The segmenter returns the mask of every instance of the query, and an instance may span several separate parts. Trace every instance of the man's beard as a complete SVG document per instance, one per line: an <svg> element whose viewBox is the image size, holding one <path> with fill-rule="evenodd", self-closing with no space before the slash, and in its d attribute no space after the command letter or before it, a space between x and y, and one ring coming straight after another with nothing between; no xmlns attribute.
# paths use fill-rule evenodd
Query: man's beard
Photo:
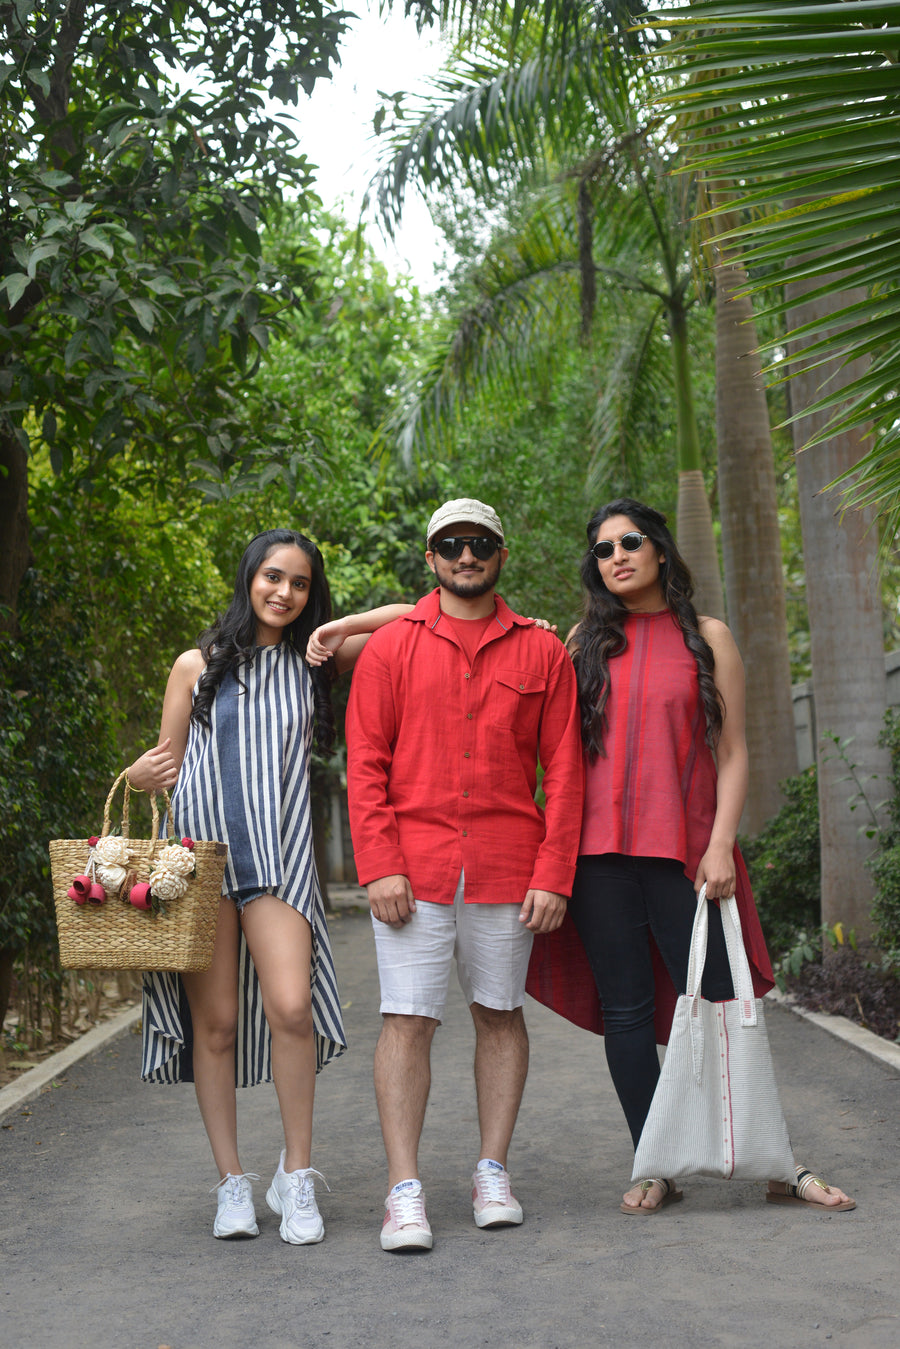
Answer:
<svg viewBox="0 0 900 1349"><path fill-rule="evenodd" d="M490 591L496 584L499 575L500 567L496 563L480 573L474 572L463 574L455 574L452 570L452 564L448 565L447 575L437 570L437 577L441 586L452 594L462 598L476 598Z"/></svg>

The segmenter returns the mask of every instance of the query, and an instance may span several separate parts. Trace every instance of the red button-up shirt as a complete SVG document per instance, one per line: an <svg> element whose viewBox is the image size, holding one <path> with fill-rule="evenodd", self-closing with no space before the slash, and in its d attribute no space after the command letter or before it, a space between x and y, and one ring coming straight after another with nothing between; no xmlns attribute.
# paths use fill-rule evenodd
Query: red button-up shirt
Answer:
<svg viewBox="0 0 900 1349"><path fill-rule="evenodd" d="M522 903L529 888L571 894L582 815L583 770L574 669L559 638L515 613L497 595L495 620L483 635L471 664L441 611L438 589L421 599L410 614L372 634L354 669L347 719L350 821L360 884L398 873L408 877L415 899L450 904L460 875L464 869L466 903ZM535 802L538 758L543 768L544 809Z"/></svg>

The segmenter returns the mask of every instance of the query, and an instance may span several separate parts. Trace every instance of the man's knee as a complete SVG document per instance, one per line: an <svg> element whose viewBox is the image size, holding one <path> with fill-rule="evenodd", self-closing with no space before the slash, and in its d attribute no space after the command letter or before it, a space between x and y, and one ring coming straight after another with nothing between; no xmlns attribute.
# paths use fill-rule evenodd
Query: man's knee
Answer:
<svg viewBox="0 0 900 1349"><path fill-rule="evenodd" d="M511 1009L496 1009L474 1002L469 1007L477 1031L482 1031L488 1034L505 1035L520 1035L524 1033L525 1027L523 1008L519 1007Z"/></svg>
<svg viewBox="0 0 900 1349"><path fill-rule="evenodd" d="M431 1017L393 1013L383 1013L382 1037L390 1042L411 1047L429 1047L439 1022Z"/></svg>

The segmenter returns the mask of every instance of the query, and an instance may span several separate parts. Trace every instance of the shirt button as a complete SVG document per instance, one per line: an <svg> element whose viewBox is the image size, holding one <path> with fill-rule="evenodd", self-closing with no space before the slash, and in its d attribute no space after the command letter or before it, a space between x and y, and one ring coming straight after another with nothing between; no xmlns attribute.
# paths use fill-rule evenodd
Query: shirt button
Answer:
<svg viewBox="0 0 900 1349"><path fill-rule="evenodd" d="M465 837L467 837L467 831L465 830L462 831L462 836Z"/></svg>
<svg viewBox="0 0 900 1349"><path fill-rule="evenodd" d="M464 790L461 794L465 797L469 797L469 793L468 790Z"/></svg>
<svg viewBox="0 0 900 1349"><path fill-rule="evenodd" d="M468 720L469 719L473 719L473 714L470 712L466 714Z"/></svg>
<svg viewBox="0 0 900 1349"><path fill-rule="evenodd" d="M520 683L519 688L524 691L526 687L524 683Z"/></svg>
<svg viewBox="0 0 900 1349"><path fill-rule="evenodd" d="M464 676L465 680L470 678L470 673L465 671Z"/></svg>
<svg viewBox="0 0 900 1349"><path fill-rule="evenodd" d="M467 758L467 759L471 757L470 752L466 751L465 753L464 751L464 757Z"/></svg>

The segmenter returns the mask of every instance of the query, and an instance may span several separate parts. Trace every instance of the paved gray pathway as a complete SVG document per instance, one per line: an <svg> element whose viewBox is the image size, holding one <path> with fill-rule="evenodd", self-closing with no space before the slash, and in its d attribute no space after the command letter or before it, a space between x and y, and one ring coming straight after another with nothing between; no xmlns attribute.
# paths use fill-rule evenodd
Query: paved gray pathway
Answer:
<svg viewBox="0 0 900 1349"><path fill-rule="evenodd" d="M279 1349L426 1349L443 1344L464 1349L578 1349L582 1346L846 1346L893 1349L900 1341L898 1160L900 1073L777 1006L769 1014L770 1031L796 1154L858 1197L856 1212L824 1216L764 1204L762 1185L697 1180L686 1187L685 1201L652 1219L623 1217L617 1203L630 1171L630 1149L598 1040L528 1002L533 1060L510 1165L527 1220L521 1228L480 1233L470 1220L469 1177L477 1149L470 1017L457 990L435 1043L433 1089L421 1157L436 1248L430 1254L389 1256L378 1245L385 1184L383 1155L371 1084L371 1056L379 1024L374 960L367 915L342 911L331 923L352 1050L318 1078L314 1163L328 1178L333 1192L320 1195L328 1232L321 1246L294 1249L282 1243L263 1196L280 1148L276 1101L270 1087L239 1093L244 1165L264 1177L256 1189L261 1235L256 1241L221 1243L211 1237L214 1172L190 1087L145 1086L137 1080L138 1036L126 1033L70 1068L51 1089L3 1118L0 1133L0 1343L8 1349L230 1349L254 1344Z"/></svg>

